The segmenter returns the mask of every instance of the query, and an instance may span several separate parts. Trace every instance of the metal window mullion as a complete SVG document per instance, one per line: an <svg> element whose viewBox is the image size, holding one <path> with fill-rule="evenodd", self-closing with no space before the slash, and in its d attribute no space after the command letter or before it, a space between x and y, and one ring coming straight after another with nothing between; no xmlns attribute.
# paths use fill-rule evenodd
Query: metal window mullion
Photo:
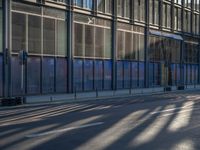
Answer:
<svg viewBox="0 0 200 150"><path fill-rule="evenodd" d="M83 55L85 58L85 25L82 24L83 28L83 32L82 30L83 34L82 35L82 39L83 47L82 45L83 51Z"/></svg>
<svg viewBox="0 0 200 150"><path fill-rule="evenodd" d="M55 44L54 49L55 47L54 51L54 55L56 55L58 52L58 44L57 46L58 32L57 33L58 29L57 31L58 27L57 29L58 25L57 27L58 23L56 19L54 19L54 24L55 22L54 27L55 25L54 29L55 28L54 32L55 30L55 37L54 41L55 39L54 43L55 42L54 46ZM56 65L57 61L57 57L54 56L54 92L56 92L56 74L57 66Z"/></svg>

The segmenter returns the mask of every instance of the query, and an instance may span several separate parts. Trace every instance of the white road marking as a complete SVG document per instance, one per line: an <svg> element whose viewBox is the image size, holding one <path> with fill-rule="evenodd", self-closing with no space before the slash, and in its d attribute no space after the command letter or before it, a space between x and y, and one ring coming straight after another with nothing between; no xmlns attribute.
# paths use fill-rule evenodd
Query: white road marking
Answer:
<svg viewBox="0 0 200 150"><path fill-rule="evenodd" d="M69 131L72 130L84 128L95 126L101 125L105 123L103 122L97 122L95 123L87 124L79 126L65 128L63 129L55 130L46 132L33 134L25 136L25 137L30 138L32 138L44 136L52 134L56 134Z"/></svg>

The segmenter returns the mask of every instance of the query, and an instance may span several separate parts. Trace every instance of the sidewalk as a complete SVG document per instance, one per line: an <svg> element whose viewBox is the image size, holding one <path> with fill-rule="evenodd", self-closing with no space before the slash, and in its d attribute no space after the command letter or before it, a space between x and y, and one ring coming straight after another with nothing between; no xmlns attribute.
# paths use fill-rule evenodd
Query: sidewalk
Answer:
<svg viewBox="0 0 200 150"><path fill-rule="evenodd" d="M184 90L176 90L174 87L174 90L170 91L164 91L164 88L160 87L158 88L154 88L138 89L124 90L110 91L90 92L69 94L51 95L31 96L26 97L26 104L21 105L17 106L1 107L0 108L0 109L11 108L25 107L29 106L46 105L56 104L65 103L69 103L88 102L93 102L102 101L100 102L107 101L116 101L123 100L129 98L134 98L136 99L135 102L142 101L135 98L138 97L147 97L153 95L160 95L172 93L184 93L187 91L195 91L200 90L200 87L192 88L191 87ZM133 101L135 100L133 99L132 99Z"/></svg>

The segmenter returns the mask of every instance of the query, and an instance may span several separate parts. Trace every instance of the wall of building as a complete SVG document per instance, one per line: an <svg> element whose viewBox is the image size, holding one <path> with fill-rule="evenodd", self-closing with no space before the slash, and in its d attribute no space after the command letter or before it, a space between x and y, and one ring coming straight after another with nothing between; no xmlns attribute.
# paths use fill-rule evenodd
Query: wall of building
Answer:
<svg viewBox="0 0 200 150"><path fill-rule="evenodd" d="M199 40L200 31L199 20L200 6L198 0L185 1L167 0L141 0L137 1L125 0L52 0L32 1L30 0L18 1L11 0L3 2L10 5L8 21L9 27L9 70L4 70L3 56L0 56L0 72L2 75L0 79L0 96L4 96L6 92L10 96L33 95L60 93L82 92L126 89L143 88L199 84L200 71L199 64ZM6 89L3 85L3 76L7 73L9 75ZM0 18L1 25L0 36L2 36L2 46L5 39L1 30L3 29L3 22ZM1 54L5 53L5 47L1 46Z"/></svg>

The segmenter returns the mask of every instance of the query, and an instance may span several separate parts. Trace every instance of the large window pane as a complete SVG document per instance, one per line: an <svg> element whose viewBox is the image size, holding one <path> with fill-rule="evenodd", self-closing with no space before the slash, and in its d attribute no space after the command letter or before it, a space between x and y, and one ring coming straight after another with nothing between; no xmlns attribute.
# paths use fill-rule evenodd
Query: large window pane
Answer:
<svg viewBox="0 0 200 150"><path fill-rule="evenodd" d="M111 30L109 29L104 29L105 31L105 37L104 42L105 40L104 44L105 42L105 46L104 57L107 58L111 58Z"/></svg>
<svg viewBox="0 0 200 150"><path fill-rule="evenodd" d="M24 14L16 13L13 12L12 15L12 51L15 52L19 52L21 50L26 50L26 19Z"/></svg>
<svg viewBox="0 0 200 150"><path fill-rule="evenodd" d="M65 21L58 20L57 23L57 54L63 56L67 56L67 22Z"/></svg>
<svg viewBox="0 0 200 150"><path fill-rule="evenodd" d="M28 52L30 53L41 54L41 17L35 16L33 16L29 15L28 18Z"/></svg>
<svg viewBox="0 0 200 150"><path fill-rule="evenodd" d="M43 53L46 54L53 54L51 55L55 54L55 21L54 19L44 18L43 21Z"/></svg>
<svg viewBox="0 0 200 150"><path fill-rule="evenodd" d="M83 45L83 28L84 30L83 25L75 23L74 31L75 29L74 34L74 56L83 56L83 50L84 52Z"/></svg>
<svg viewBox="0 0 200 150"><path fill-rule="evenodd" d="M99 57L103 58L104 56L104 29L99 27L96 27L95 34L95 57Z"/></svg>
<svg viewBox="0 0 200 150"><path fill-rule="evenodd" d="M86 24L85 29L85 56L88 57L94 57L94 27L92 26L87 26Z"/></svg>

